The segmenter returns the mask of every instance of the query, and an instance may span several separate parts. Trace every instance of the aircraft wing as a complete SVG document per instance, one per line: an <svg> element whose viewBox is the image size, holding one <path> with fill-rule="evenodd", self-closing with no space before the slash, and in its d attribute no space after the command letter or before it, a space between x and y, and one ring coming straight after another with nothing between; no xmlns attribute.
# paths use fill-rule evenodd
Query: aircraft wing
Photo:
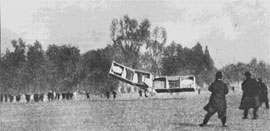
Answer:
<svg viewBox="0 0 270 131"><path fill-rule="evenodd" d="M113 61L110 69L109 74L115 78L125 83L136 86L144 90L145 90L150 87L152 87L152 74L148 72L141 71L133 69L118 63L114 61Z"/></svg>

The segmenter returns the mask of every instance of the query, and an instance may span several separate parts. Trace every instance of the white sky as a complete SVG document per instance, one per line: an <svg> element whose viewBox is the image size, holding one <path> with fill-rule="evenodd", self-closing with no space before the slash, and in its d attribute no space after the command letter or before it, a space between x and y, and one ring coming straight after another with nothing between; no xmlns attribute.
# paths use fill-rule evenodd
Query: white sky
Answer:
<svg viewBox="0 0 270 131"><path fill-rule="evenodd" d="M31 44L36 40L40 41L45 49L50 44L69 44L77 46L83 53L89 50L105 47L110 41L110 24L113 18L120 19L123 15L128 14L131 18L135 18L139 21L145 18L149 19L152 27L159 26L166 28L168 35L168 39L167 44L175 41L187 47L192 47L199 41L203 46L207 46L218 68L230 63L241 62L249 62L253 56L270 64L270 39L270 0L173 0L92 0L88 1L84 0L1 0L1 14L2 52L11 47L10 40L21 37L26 43Z"/></svg>

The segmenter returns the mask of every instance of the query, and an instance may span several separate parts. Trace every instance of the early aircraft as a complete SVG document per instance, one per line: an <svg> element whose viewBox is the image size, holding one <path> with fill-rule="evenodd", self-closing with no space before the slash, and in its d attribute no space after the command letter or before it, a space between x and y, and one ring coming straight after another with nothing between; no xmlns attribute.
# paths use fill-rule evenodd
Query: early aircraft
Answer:
<svg viewBox="0 0 270 131"><path fill-rule="evenodd" d="M154 78L153 83L154 84L153 87L154 87L156 92L159 93L171 92L169 93L177 92L184 92L195 91L196 83L195 76L191 75L187 75L189 76L161 76Z"/></svg>
<svg viewBox="0 0 270 131"><path fill-rule="evenodd" d="M196 85L196 81L195 76L191 75L185 76L160 76L153 78L152 74L148 72L136 70L125 66L121 64L114 61L113 61L110 69L109 74L119 80L124 82L138 87L145 91L149 92L164 93L168 92L171 93L176 92L180 92L195 91Z"/></svg>

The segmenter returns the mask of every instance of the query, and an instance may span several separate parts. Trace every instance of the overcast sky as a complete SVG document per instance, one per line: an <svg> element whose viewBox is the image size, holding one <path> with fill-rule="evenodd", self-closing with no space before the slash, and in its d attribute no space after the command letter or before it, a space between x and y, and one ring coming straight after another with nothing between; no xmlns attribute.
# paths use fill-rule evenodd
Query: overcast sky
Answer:
<svg viewBox="0 0 270 131"><path fill-rule="evenodd" d="M2 52L11 47L10 40L21 37L27 44L31 44L36 40L40 41L45 50L49 44L70 44L78 47L82 53L92 49L102 48L111 43L110 38L110 26L112 19L116 18L118 19L127 13L130 17L141 21L145 18L149 19L151 23L151 27L161 26L166 29L168 36L167 45L174 41L181 44L185 47L192 47L199 41L204 47L208 46L209 51L215 62L215 65L219 68L227 64L239 62L248 62L254 57L265 62L270 63L270 5L270 0L175 0L1 0L1 14Z"/></svg>

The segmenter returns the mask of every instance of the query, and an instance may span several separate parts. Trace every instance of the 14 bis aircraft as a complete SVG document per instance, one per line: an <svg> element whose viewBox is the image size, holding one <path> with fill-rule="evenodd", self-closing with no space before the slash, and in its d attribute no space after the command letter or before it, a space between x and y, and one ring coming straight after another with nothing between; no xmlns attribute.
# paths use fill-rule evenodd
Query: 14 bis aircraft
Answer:
<svg viewBox="0 0 270 131"><path fill-rule="evenodd" d="M125 83L127 83L131 85L136 86L145 91L153 95L153 94L158 93L164 93L183 92L194 92L196 89L196 80L194 75L180 76L160 76L153 78L152 74L148 72L136 70L123 65L114 61L113 61L110 69L109 74L115 78Z"/></svg>

